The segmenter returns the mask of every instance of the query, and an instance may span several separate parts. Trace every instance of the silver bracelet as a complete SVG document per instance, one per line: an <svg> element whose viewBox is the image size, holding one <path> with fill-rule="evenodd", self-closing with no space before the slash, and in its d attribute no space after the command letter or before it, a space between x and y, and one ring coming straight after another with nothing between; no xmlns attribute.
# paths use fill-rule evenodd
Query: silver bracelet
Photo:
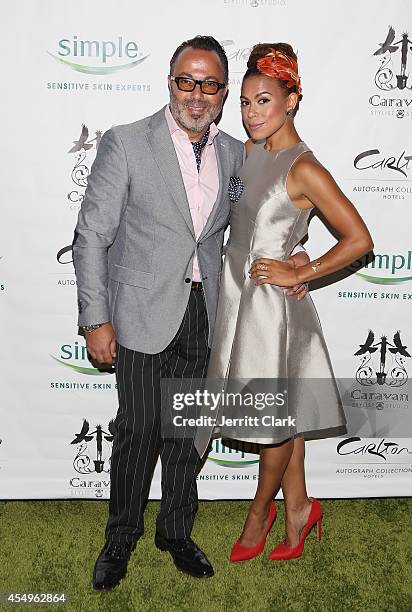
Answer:
<svg viewBox="0 0 412 612"><path fill-rule="evenodd" d="M85 333L94 331L95 330L101 327L107 323L106 321L106 323L102 323L89 325L82 326L80 327Z"/></svg>

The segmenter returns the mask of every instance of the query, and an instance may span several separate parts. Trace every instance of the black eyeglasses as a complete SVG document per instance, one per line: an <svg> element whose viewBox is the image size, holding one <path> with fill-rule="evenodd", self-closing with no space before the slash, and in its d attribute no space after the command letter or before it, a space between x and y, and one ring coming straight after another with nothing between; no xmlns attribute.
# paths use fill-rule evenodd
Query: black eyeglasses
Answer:
<svg viewBox="0 0 412 612"><path fill-rule="evenodd" d="M202 93L209 95L213 95L226 86L225 84L210 80L198 80L186 77L178 77L170 76L170 79L175 82L179 90L189 92L191 92L195 89L196 85L199 85Z"/></svg>

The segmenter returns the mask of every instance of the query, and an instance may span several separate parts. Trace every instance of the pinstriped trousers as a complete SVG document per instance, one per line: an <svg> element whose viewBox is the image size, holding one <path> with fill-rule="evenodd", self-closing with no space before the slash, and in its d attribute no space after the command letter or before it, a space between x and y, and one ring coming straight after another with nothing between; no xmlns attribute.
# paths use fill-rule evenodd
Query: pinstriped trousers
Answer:
<svg viewBox="0 0 412 612"><path fill-rule="evenodd" d="M118 386L119 408L114 422L115 430L111 462L111 484L108 521L106 528L106 539L110 541L134 543L144 532L143 514L147 502L154 468L160 455L162 467L162 500L156 526L158 532L168 538L184 538L190 536L198 503L196 477L201 467L201 461L193 443L193 438L180 438L164 439L161 435L161 393L160 382L162 378L203 378L206 374L210 350L208 346L208 321L203 292L192 290L182 323L175 337L166 349L154 355L142 353L117 345L116 377Z"/></svg>

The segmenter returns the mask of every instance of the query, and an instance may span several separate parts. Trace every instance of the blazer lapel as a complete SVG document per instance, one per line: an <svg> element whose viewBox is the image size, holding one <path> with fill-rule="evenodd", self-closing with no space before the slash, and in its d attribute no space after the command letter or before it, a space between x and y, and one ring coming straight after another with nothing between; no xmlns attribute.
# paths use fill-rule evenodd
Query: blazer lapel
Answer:
<svg viewBox="0 0 412 612"><path fill-rule="evenodd" d="M146 134L155 160L172 197L177 207L184 218L189 229L195 238L195 233L186 192L183 181L177 156L165 117L164 108L153 116L150 123L151 130Z"/></svg>
<svg viewBox="0 0 412 612"><path fill-rule="evenodd" d="M213 146L214 146L217 162L219 178L219 188L217 196L211 212L203 229L199 238L204 238L212 227L220 206L224 191L227 187L228 179L227 181L228 173L228 157L229 153L227 144L220 139L219 134L215 138Z"/></svg>

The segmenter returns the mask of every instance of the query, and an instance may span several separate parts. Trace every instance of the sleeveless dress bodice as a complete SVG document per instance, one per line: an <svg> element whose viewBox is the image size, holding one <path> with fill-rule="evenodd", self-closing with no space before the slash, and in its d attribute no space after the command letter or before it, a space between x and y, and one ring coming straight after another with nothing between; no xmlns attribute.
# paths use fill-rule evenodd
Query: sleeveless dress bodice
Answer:
<svg viewBox="0 0 412 612"><path fill-rule="evenodd" d="M301 301L286 294L283 288L271 284L255 285L256 279L251 279L248 273L253 261L259 258L268 258L283 261L287 259L296 245L307 235L310 209L298 209L290 200L286 188L289 171L299 157L310 150L305 143L300 142L289 148L272 152L266 151L263 144L255 144L240 173L244 188L241 198L231 206L230 233L223 267L216 322L207 379L224 381L279 380L301 381L300 390L289 396L295 398L289 410L295 418L296 425L286 430L265 431L264 436L248 431L246 435L235 427L222 427L213 435L264 444L274 444L296 434L309 438L325 437L344 434L345 418L334 378L331 362L315 307L309 294ZM196 434L195 444L200 456L206 451L212 432L202 427ZM321 397L308 401L304 399L310 386L308 381L321 381Z"/></svg>

